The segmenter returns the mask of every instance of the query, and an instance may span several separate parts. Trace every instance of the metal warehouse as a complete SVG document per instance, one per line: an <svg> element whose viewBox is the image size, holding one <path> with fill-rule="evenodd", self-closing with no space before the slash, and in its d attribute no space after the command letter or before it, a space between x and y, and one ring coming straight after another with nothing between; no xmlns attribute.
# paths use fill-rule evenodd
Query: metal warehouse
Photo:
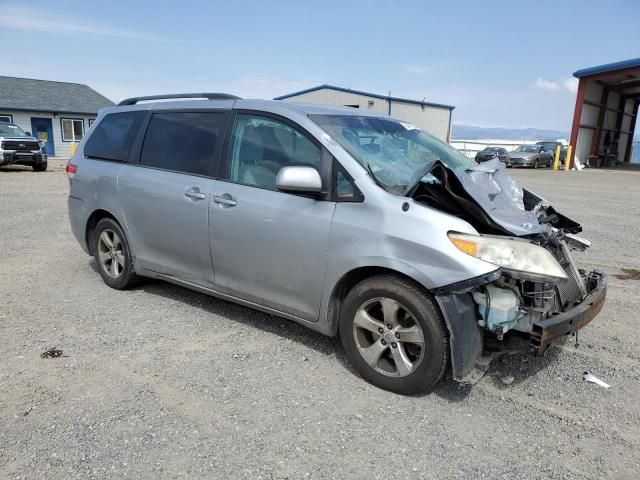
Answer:
<svg viewBox="0 0 640 480"><path fill-rule="evenodd" d="M86 85L73 83L0 76L0 121L14 123L40 140L45 147L48 155L68 157L71 153L71 146L80 142L96 117L99 109L115 105L114 103Z"/></svg>
<svg viewBox="0 0 640 480"><path fill-rule="evenodd" d="M411 123L444 141L450 141L452 112L455 107L421 100L415 100L366 92L328 85L321 85L312 88L276 97L275 100L284 100L297 102L323 104L330 105L352 107L388 115L403 121Z"/></svg>
<svg viewBox="0 0 640 480"><path fill-rule="evenodd" d="M640 58L628 60L575 71L574 76L579 79L579 83L573 120L570 144L575 146L575 157L582 162L588 161L591 166L612 166L616 164L629 164L631 159L631 150L640 101Z"/></svg>

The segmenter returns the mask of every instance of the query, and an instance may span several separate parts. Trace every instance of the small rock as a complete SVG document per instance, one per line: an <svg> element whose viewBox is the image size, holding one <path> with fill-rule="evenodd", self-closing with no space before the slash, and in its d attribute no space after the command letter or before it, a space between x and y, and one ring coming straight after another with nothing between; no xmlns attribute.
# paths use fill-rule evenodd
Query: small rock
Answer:
<svg viewBox="0 0 640 480"><path fill-rule="evenodd" d="M510 385L514 382L515 378L512 376L506 376L501 378L501 382L506 385Z"/></svg>

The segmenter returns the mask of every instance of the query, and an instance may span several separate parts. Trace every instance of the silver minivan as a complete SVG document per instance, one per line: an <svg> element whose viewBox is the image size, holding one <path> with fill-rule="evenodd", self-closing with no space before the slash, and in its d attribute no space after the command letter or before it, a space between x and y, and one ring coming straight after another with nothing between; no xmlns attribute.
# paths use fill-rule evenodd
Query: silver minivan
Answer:
<svg viewBox="0 0 640 480"><path fill-rule="evenodd" d="M473 383L486 370L488 354L516 345L538 355L587 324L601 310L607 290L603 273L578 269L569 251L587 249L589 242L577 236L582 227L555 210L547 201L515 183L498 159L480 165L411 124L366 111L277 101L245 100L226 94L184 94L133 98L101 111L94 125L67 165L70 188L68 207L72 231L83 249L94 257L103 282L115 289L131 288L141 277L157 278L298 322L325 335L340 335L343 347L359 375L378 387L405 394L431 390L447 372L457 381Z"/></svg>

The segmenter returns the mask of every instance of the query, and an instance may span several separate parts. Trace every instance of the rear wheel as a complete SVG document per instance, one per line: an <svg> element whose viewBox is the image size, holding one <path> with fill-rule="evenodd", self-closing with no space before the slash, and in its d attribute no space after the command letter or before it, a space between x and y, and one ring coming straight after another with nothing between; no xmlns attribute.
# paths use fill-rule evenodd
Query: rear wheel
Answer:
<svg viewBox="0 0 640 480"><path fill-rule="evenodd" d="M539 167L539 160L537 159L536 158L534 164L533 168L536 169L540 168Z"/></svg>
<svg viewBox="0 0 640 480"><path fill-rule="evenodd" d="M401 394L411 394L431 390L441 379L447 367L449 351L447 330L440 312L432 297L413 282L391 275L383 275L366 279L354 287L347 296L341 310L340 333L343 346L349 358L360 375L375 386Z"/></svg>
<svg viewBox="0 0 640 480"><path fill-rule="evenodd" d="M131 256L131 252L125 235L119 224L111 218L104 218L97 223L93 234L92 245L92 250L98 270L104 282L109 286L115 289L126 289L132 287L136 283L138 279L133 268L133 264Z"/></svg>

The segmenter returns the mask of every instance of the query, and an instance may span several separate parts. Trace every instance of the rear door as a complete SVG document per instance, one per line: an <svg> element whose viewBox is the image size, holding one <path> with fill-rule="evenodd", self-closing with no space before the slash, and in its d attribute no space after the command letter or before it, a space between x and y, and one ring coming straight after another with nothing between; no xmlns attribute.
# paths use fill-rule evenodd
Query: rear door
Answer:
<svg viewBox="0 0 640 480"><path fill-rule="evenodd" d="M284 119L246 112L238 114L234 123L225 170L215 185L213 193L210 225L213 262L216 273L215 288L225 293L313 321L318 319L328 248L330 226L336 203L327 197L313 198L281 192L276 189L276 176L281 167L303 165L318 169L326 185L331 166L330 155L300 128Z"/></svg>
<svg viewBox="0 0 640 480"><path fill-rule="evenodd" d="M221 146L221 141L228 112L207 110L186 112L169 111L153 113L149 121L140 153L139 164L125 166L119 177L119 188L126 220L137 262L146 269L180 278L201 285L210 286L214 282L209 241L209 205L217 159Z"/></svg>

